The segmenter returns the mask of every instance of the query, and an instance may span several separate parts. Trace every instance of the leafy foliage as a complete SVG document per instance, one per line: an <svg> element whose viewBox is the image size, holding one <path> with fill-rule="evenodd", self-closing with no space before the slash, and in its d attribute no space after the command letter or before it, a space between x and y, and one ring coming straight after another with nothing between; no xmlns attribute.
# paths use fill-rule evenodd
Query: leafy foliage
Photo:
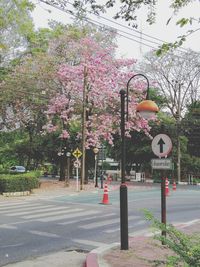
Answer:
<svg viewBox="0 0 200 267"><path fill-rule="evenodd" d="M200 157L200 145L199 147L200 141L200 102L198 101L196 101L190 105L187 113L182 123L183 127L184 133L188 139L188 150L189 154L193 156Z"/></svg>
<svg viewBox="0 0 200 267"><path fill-rule="evenodd" d="M0 65L6 65L10 59L13 58L13 55L17 55L21 53L20 50L23 51L22 47L26 43L26 39L33 31L33 25L32 20L29 13L33 10L34 6L30 1L26 0L2 0L0 3L0 52L1 50L0 59Z"/></svg>
<svg viewBox="0 0 200 267"><path fill-rule="evenodd" d="M184 263L189 267L196 267L200 266L200 236L196 234L194 235L187 235L180 231L176 229L173 225L169 224L165 225L163 224L151 214L148 210L144 210L145 216L146 219L151 222L153 227L155 230L164 231L166 232L166 238L165 236L158 233L155 234L155 239L159 240L166 246L172 250L177 256L168 258L168 263L173 262L174 265L170 265L173 266L179 266L180 262Z"/></svg>

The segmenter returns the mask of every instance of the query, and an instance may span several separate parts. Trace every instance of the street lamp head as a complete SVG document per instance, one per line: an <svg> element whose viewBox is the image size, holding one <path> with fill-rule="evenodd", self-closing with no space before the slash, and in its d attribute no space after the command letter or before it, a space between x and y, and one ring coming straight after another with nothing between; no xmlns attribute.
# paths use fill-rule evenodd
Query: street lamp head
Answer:
<svg viewBox="0 0 200 267"><path fill-rule="evenodd" d="M93 151L96 155L99 151L99 150L96 146L93 150Z"/></svg>
<svg viewBox="0 0 200 267"><path fill-rule="evenodd" d="M133 79L138 76L139 76L143 77L146 81L147 85L147 89L146 94L147 92L146 98L147 99L143 101L137 105L136 110L136 111L140 113L141 117L146 118L144 119L149 119L153 117L159 110L159 109L155 102L151 100L149 100L149 81L147 77L143 74L135 74L128 80L127 85L126 92L123 90L120 91L121 96L125 95L127 103L126 104L126 118L128 122L128 99L129 89L129 85L132 79Z"/></svg>
<svg viewBox="0 0 200 267"><path fill-rule="evenodd" d="M157 105L154 101L150 100L146 99L148 100L144 100L137 105L136 110L136 111L140 113L141 117L146 118L144 119L149 119L153 117L159 110L158 106Z"/></svg>
<svg viewBox="0 0 200 267"><path fill-rule="evenodd" d="M70 157L71 155L70 151L69 153L68 151L66 154L67 157Z"/></svg>

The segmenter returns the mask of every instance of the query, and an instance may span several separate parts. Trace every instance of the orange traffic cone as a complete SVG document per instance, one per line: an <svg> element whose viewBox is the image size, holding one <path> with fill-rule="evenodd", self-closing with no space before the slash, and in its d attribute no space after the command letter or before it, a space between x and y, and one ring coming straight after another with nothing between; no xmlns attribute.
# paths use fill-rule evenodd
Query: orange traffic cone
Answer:
<svg viewBox="0 0 200 267"><path fill-rule="evenodd" d="M169 183L168 178L166 178L165 183L165 195L168 196L169 196Z"/></svg>
<svg viewBox="0 0 200 267"><path fill-rule="evenodd" d="M177 182L173 181L173 191L176 191L176 183Z"/></svg>
<svg viewBox="0 0 200 267"><path fill-rule="evenodd" d="M105 205L109 204L108 191L108 186L106 182L104 188L104 193L102 203L100 204L105 204Z"/></svg>

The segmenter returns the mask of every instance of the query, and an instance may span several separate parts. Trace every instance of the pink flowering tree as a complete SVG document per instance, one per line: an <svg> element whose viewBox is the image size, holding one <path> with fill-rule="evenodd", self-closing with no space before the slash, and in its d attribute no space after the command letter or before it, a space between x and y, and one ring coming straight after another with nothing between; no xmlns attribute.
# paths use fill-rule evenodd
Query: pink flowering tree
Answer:
<svg viewBox="0 0 200 267"><path fill-rule="evenodd" d="M102 140L108 141L109 144L113 145L113 134L119 131L120 121L120 100L119 93L120 89L125 88L128 80L134 73L133 69L136 60L128 59L115 59L113 52L115 47L111 46L102 48L100 44L90 38L84 38L76 42L72 41L69 53L75 57L74 64L69 63L61 65L58 72L58 77L62 84L62 93L51 100L47 113L49 117L49 124L45 126L49 132L60 131L60 137L64 139L70 138L70 132L74 122L82 124L82 106L85 105L86 111L86 148L99 146ZM132 130L148 129L147 122L136 116L135 108L139 99L141 100L141 96L146 85L141 82L136 80L131 83L129 88L130 92L129 96L129 121L127 124L127 135ZM82 138L80 130L77 134L78 137ZM85 99L83 99L83 93L85 90ZM60 118L59 123L55 118Z"/></svg>
<svg viewBox="0 0 200 267"><path fill-rule="evenodd" d="M120 89L125 88L128 80L135 74L133 70L134 68L135 60L131 59L115 59L114 54L115 48L112 44L103 47L91 38L83 38L77 41L72 41L68 45L68 54L69 62L61 65L57 74L62 86L62 92L51 100L47 113L49 121L45 128L50 132L60 132L60 137L64 140L69 140L76 124L76 136L82 143L83 160L82 167L84 164L84 149L99 147L102 141L106 141L113 146L113 135L120 132L120 97L119 93ZM129 89L129 121L127 122L126 129L127 137L131 131L143 129L148 132L148 125L147 121L140 118L136 115L136 107L137 103L142 96L144 97L144 89L147 85L143 82L135 80L131 83ZM82 176L86 177L85 175L82 170Z"/></svg>

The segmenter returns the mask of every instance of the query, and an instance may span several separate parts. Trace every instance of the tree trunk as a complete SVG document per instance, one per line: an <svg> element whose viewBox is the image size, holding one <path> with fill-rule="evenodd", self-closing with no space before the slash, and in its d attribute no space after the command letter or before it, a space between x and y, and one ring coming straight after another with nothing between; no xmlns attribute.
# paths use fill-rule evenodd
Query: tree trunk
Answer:
<svg viewBox="0 0 200 267"><path fill-rule="evenodd" d="M62 156L60 160L60 176L59 181L65 181L66 177L66 161L64 156Z"/></svg>
<svg viewBox="0 0 200 267"><path fill-rule="evenodd" d="M65 186L68 187L69 187L70 172L70 157L67 157L67 171L65 179Z"/></svg>
<svg viewBox="0 0 200 267"><path fill-rule="evenodd" d="M82 156L81 173L80 190L83 190L83 184L86 182L85 177L85 155L86 157L85 152L86 134L86 101L87 91L86 93L87 87L87 70L85 66L84 71L84 77L83 94L83 101L82 118Z"/></svg>
<svg viewBox="0 0 200 267"><path fill-rule="evenodd" d="M181 156L180 143L180 139L178 135L178 139L177 142L178 140L177 145L177 175L178 183L181 182Z"/></svg>

